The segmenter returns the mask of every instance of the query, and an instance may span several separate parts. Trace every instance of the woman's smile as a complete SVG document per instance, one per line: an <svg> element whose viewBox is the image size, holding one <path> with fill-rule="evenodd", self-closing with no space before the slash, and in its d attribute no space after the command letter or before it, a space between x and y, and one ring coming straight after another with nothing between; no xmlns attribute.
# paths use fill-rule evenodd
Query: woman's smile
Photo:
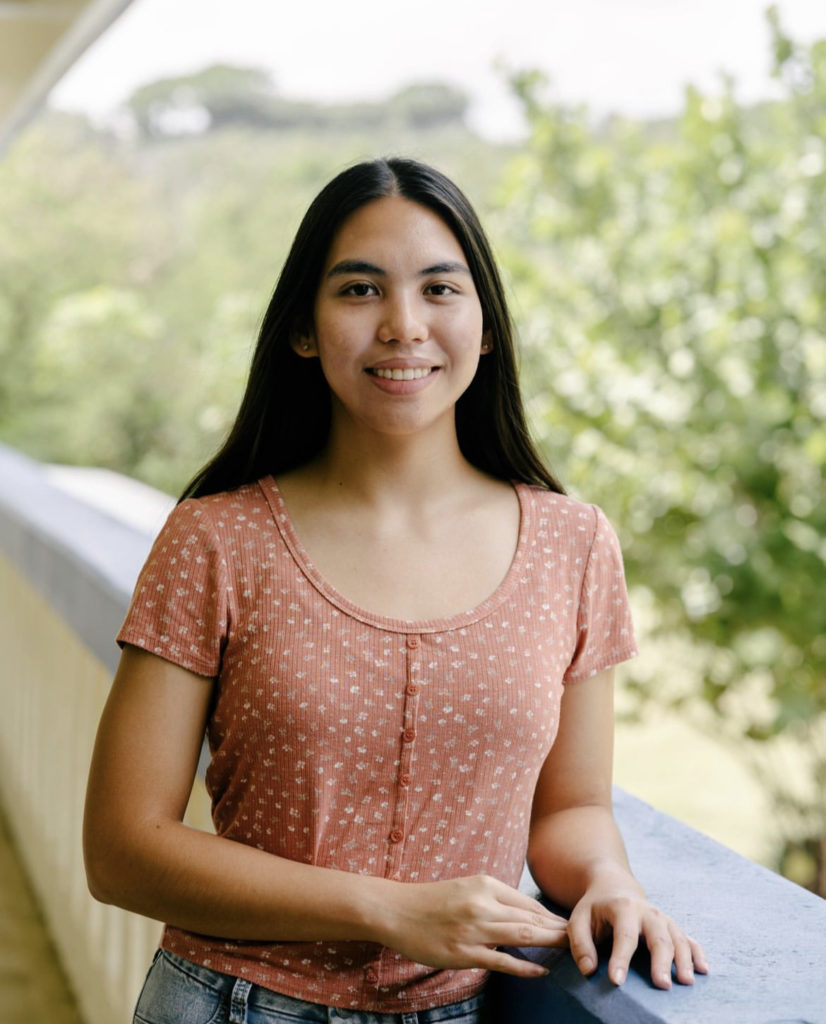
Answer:
<svg viewBox="0 0 826 1024"><path fill-rule="evenodd" d="M431 384L440 367L428 364L423 364L418 361L390 360L367 368L366 372L371 376L376 386L384 392L391 395L404 395L415 394Z"/></svg>
<svg viewBox="0 0 826 1024"><path fill-rule="evenodd" d="M381 367L368 370L368 372L382 379L397 381L404 381L417 380L429 376L438 369L434 367L422 368L393 368L393 369Z"/></svg>

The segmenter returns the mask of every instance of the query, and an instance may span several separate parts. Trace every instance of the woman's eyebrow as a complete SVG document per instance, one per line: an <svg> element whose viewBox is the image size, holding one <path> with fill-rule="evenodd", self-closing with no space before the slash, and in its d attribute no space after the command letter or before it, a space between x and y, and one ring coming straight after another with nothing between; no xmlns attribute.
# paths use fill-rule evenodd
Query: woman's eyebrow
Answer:
<svg viewBox="0 0 826 1024"><path fill-rule="evenodd" d="M355 273L361 273L384 276L386 275L386 271L379 267L364 260L352 259L345 259L337 263L328 271L326 276L328 279L339 275L343 275Z"/></svg>
<svg viewBox="0 0 826 1024"><path fill-rule="evenodd" d="M376 265L364 260L354 259L344 259L335 264L325 275L329 279L336 276L361 273L382 276L386 276L386 271ZM459 272L469 274L469 269L465 264L455 261L445 261L426 267L419 272L421 276L429 276L435 274L454 273Z"/></svg>
<svg viewBox="0 0 826 1024"><path fill-rule="evenodd" d="M422 270L420 273L423 277L435 274L439 274L460 272L470 274L469 268L465 264L455 261L448 261L435 264Z"/></svg>

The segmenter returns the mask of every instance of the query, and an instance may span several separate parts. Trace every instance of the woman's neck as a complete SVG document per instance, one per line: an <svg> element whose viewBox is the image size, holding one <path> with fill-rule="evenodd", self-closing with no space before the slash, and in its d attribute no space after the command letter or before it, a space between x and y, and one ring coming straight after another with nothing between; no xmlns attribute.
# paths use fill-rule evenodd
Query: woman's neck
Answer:
<svg viewBox="0 0 826 1024"><path fill-rule="evenodd" d="M460 449L455 434L439 437L359 436L337 437L334 430L327 446L313 462L297 472L323 491L369 504L381 504L388 501L421 504L433 498L443 498L448 494L478 481L482 474L466 460Z"/></svg>

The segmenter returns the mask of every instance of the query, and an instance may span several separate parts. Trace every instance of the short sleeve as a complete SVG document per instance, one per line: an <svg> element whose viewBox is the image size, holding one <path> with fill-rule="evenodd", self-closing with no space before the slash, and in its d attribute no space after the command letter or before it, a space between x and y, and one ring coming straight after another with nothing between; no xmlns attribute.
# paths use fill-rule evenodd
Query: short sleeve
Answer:
<svg viewBox="0 0 826 1024"><path fill-rule="evenodd" d="M564 682L575 682L592 676L636 655L637 651L619 542L615 532L601 510L595 506L591 506L595 516L595 528L584 572L577 616L578 635L574 655L564 676Z"/></svg>
<svg viewBox="0 0 826 1024"><path fill-rule="evenodd" d="M227 566L220 538L213 526L204 503L196 499L183 502L174 508L154 543L148 558L140 573L126 619L116 638L119 645L132 644L198 674L213 677L218 673L229 626Z"/></svg>

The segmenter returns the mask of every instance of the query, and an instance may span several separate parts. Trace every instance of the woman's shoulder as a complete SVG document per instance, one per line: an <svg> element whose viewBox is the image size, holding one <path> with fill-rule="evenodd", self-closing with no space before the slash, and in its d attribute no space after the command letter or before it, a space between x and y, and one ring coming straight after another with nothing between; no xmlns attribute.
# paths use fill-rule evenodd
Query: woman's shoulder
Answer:
<svg viewBox="0 0 826 1024"><path fill-rule="evenodd" d="M182 509L190 514L203 514L218 515L259 507L267 504L265 495L266 485L269 478L262 479L243 484L237 488L181 499L174 509Z"/></svg>
<svg viewBox="0 0 826 1024"><path fill-rule="evenodd" d="M223 532L242 523L272 522L272 513L266 495L266 479L244 484L231 490L184 498L173 507L166 521L164 531L178 531L194 528L201 532Z"/></svg>
<svg viewBox="0 0 826 1024"><path fill-rule="evenodd" d="M529 500L540 514L551 515L568 518L573 521L594 519L595 514L600 511L597 506L577 498L536 485L528 484L517 484L517 489L527 496Z"/></svg>
<svg viewBox="0 0 826 1024"><path fill-rule="evenodd" d="M605 514L599 506L574 497L534 485L521 484L517 487L524 493L535 514L537 530L544 531L550 529L554 536L567 535L580 540L590 546L598 534L613 535L614 531Z"/></svg>

